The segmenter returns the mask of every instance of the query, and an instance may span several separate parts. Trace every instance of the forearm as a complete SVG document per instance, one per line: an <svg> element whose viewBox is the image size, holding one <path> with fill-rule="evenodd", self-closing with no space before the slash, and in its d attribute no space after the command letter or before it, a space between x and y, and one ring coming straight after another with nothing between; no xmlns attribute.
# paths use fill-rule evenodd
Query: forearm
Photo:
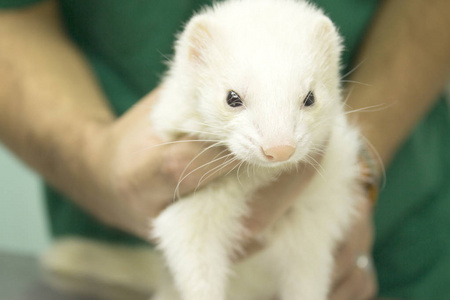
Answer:
<svg viewBox="0 0 450 300"><path fill-rule="evenodd" d="M349 110L373 108L368 111L350 114L362 128L362 132L378 152L384 164L388 165L395 154L398 148L407 137L416 124L431 108L437 96L441 93L450 74L450 36L448 32L450 25L450 1L446 0L427 1L423 0L391 0L383 2L362 46L355 64L362 62L360 66L348 79L356 82L349 84L351 94L348 100Z"/></svg>
<svg viewBox="0 0 450 300"><path fill-rule="evenodd" d="M88 160L94 157L90 152L96 133L103 125L111 122L114 118L90 70L82 56L65 36L59 21L55 2L46 2L25 10L0 12L0 105L0 139L14 152L45 177L49 182L69 195L80 201L89 198L85 194L92 190L89 186L93 184L89 169L92 165Z"/></svg>

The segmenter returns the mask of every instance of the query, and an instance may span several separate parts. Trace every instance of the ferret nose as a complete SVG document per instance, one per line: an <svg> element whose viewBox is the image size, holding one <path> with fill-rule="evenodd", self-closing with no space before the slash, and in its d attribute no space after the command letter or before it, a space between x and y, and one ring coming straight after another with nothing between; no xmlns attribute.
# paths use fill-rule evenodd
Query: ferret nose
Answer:
<svg viewBox="0 0 450 300"><path fill-rule="evenodd" d="M278 146L266 148L261 147L262 151L267 159L272 162L279 162L288 160L293 154L295 152L296 148L290 145L281 145L279 146Z"/></svg>

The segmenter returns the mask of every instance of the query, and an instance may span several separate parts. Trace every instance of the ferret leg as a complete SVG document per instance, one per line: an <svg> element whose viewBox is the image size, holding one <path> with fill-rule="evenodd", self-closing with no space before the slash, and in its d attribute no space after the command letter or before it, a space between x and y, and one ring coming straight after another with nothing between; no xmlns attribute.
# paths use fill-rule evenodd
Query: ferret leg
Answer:
<svg viewBox="0 0 450 300"><path fill-rule="evenodd" d="M271 259L263 249L234 266L232 275L230 277L229 287L227 288L228 294L227 300L273 300L278 299L275 297L277 290L276 280L277 278L274 273L275 267Z"/></svg>
<svg viewBox="0 0 450 300"><path fill-rule="evenodd" d="M239 238L242 234L242 227L239 221L246 211L245 202L240 193L232 193L222 190L207 189L196 193L183 199L164 210L154 223L154 235L158 240L159 249L163 252L165 259L183 300L225 300L227 279L230 266L230 256L235 249Z"/></svg>
<svg viewBox="0 0 450 300"><path fill-rule="evenodd" d="M330 253L319 249L318 252L307 251L310 255L309 259L305 256L301 257L295 256L294 251L289 254L293 254L292 261L297 260L296 262L286 268L284 276L284 282L282 282L280 294L281 296L281 300L297 300L301 299L310 300L326 300L328 294L332 262Z"/></svg>
<svg viewBox="0 0 450 300"><path fill-rule="evenodd" d="M279 284L281 300L326 300L327 298L333 264L333 240L326 227L316 221L312 213L300 214L293 211L283 222L275 242L273 250L274 263L279 267L278 271L280 280Z"/></svg>

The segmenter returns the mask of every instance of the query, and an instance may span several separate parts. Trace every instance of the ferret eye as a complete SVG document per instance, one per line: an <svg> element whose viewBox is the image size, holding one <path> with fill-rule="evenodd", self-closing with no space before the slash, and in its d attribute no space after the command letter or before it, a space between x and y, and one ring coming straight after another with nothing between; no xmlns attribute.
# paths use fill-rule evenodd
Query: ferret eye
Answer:
<svg viewBox="0 0 450 300"><path fill-rule="evenodd" d="M313 93L314 92L309 91L303 102L304 104L304 106L312 106L315 102L315 97Z"/></svg>
<svg viewBox="0 0 450 300"><path fill-rule="evenodd" d="M243 105L243 103L240 97L237 93L233 91L229 91L227 98L227 104L231 107L239 107Z"/></svg>

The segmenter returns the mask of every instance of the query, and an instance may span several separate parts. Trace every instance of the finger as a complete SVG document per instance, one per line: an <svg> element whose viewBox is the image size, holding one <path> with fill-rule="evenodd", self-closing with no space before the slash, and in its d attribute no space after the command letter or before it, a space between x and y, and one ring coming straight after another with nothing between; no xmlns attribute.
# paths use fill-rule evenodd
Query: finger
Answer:
<svg viewBox="0 0 450 300"><path fill-rule="evenodd" d="M251 209L251 214L244 219L244 225L251 236L257 236L277 220L284 214L287 213L292 204L298 196L308 184L314 175L316 170L310 165L305 164L299 166L299 171L285 172L275 181L257 191L257 192L250 201L249 205Z"/></svg>
<svg viewBox="0 0 450 300"><path fill-rule="evenodd" d="M142 178L146 179L154 177L155 156L159 162L156 167L162 181L160 184L158 179L153 182L157 183L162 196L157 198L172 200L178 196L192 192L218 177L228 173L240 162L220 145L217 140L200 139L193 137L186 137L179 140L171 141L163 141L158 134L155 133L149 118L152 107L158 97L161 88L157 88L148 94L128 111L121 121L125 127L131 128L128 135L128 139L135 143L134 149L140 149L135 155L144 155L149 162L147 171L143 170L147 175L143 174Z"/></svg>
<svg viewBox="0 0 450 300"><path fill-rule="evenodd" d="M373 229L371 211L370 213L371 206L370 202L364 199L359 204L357 208L358 216L355 220L346 236L345 240L339 246L335 253L335 264L332 281L333 282L332 286L337 286L350 275L354 267L355 260L358 253L365 252L370 252L373 239Z"/></svg>
<svg viewBox="0 0 450 300"><path fill-rule="evenodd" d="M232 258L232 261L235 263L247 258L255 254L264 248L265 244L261 241L253 239L249 240L246 240L242 247L242 249L236 252Z"/></svg>
<svg viewBox="0 0 450 300"><path fill-rule="evenodd" d="M376 295L377 286L375 276L373 270L364 270L356 267L352 270L351 274L334 289L332 291L330 295L329 300L346 300L350 299L355 300L366 300L373 299Z"/></svg>
<svg viewBox="0 0 450 300"><path fill-rule="evenodd" d="M174 184L175 191L177 195L181 195L192 192L217 178L226 174L236 168L240 161L223 147L213 141L191 140L184 139L172 144L164 150L163 159L162 172L170 177Z"/></svg>
<svg viewBox="0 0 450 300"><path fill-rule="evenodd" d="M356 255L350 242L348 240L342 244L336 252L335 257L335 264L333 273L332 278L332 288L336 288L338 286L351 275L354 265Z"/></svg>
<svg viewBox="0 0 450 300"><path fill-rule="evenodd" d="M122 164L117 164L116 168L120 169L121 179L117 180L116 189L120 189L120 194L133 205L135 203L140 209L144 209L149 217L155 217L167 206L184 194L191 192L224 173L229 171L236 162L226 163L216 157L223 150L209 149L203 153L205 148L195 143L182 143L180 144L171 144L166 147L160 147L153 149L155 151L135 151L133 154L125 151L124 158L118 161ZM151 205L146 205L142 206L142 201L147 201L151 201ZM139 139L135 137L129 144ZM139 149L143 147L135 146Z"/></svg>

